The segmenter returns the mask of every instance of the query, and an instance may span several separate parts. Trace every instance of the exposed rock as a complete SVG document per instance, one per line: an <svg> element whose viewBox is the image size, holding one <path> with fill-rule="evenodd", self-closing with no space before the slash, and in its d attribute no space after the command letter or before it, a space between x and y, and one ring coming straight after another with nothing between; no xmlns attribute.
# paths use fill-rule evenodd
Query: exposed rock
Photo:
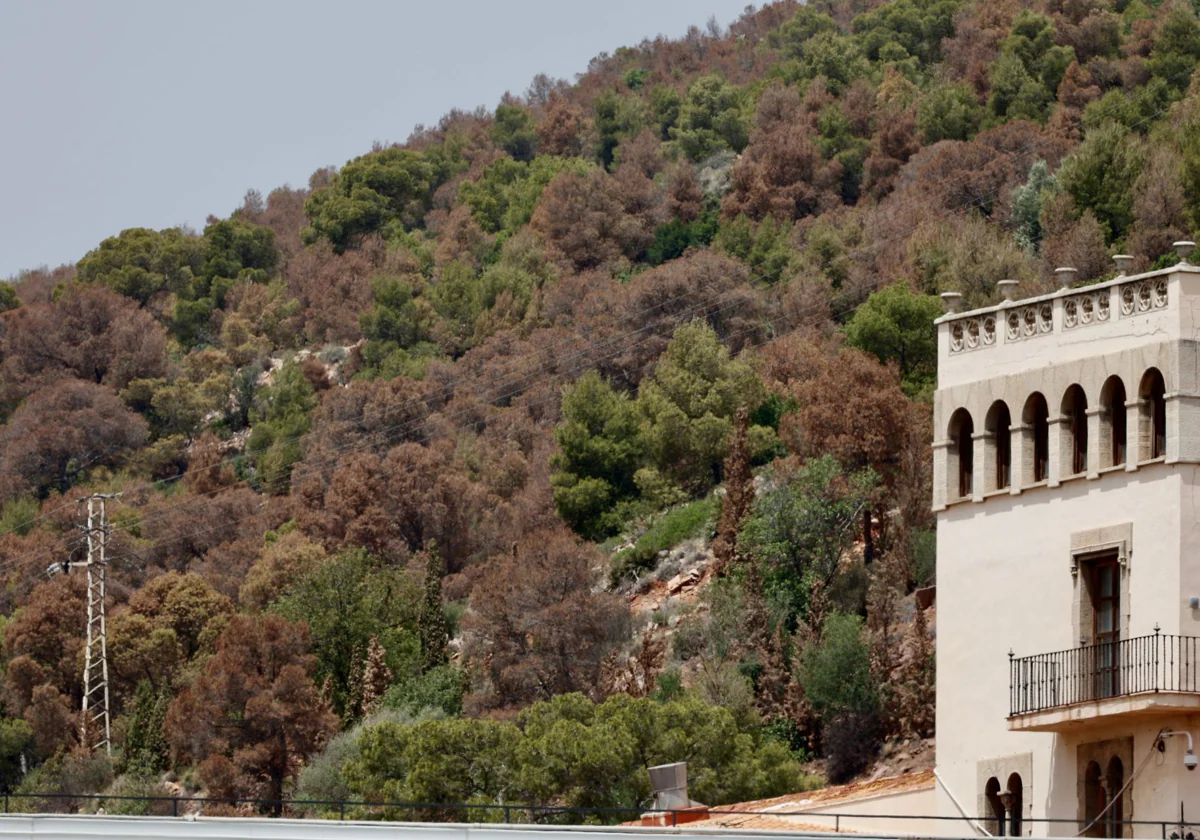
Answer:
<svg viewBox="0 0 1200 840"><path fill-rule="evenodd" d="M676 595L683 591L685 587L697 585L703 577L702 571L698 568L694 568L686 572L681 573L670 579L667 584L667 590L669 594Z"/></svg>

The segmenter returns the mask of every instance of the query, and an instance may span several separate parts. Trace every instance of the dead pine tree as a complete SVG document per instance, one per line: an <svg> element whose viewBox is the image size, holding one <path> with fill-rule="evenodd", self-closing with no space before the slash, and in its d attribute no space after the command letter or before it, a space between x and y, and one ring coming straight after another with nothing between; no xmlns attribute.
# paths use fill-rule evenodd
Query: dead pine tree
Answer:
<svg viewBox="0 0 1200 840"><path fill-rule="evenodd" d="M376 710L392 681L394 675L386 663L386 651L379 642L377 636L372 636L369 642L366 658L363 667L361 708L363 717L366 717Z"/></svg>
<svg viewBox="0 0 1200 840"><path fill-rule="evenodd" d="M742 524L749 513L754 500L754 488L748 439L749 411L743 406L736 412L734 427L730 438L729 451L724 463L725 494L712 550L715 559L714 570L717 575L723 575L737 558L737 537Z"/></svg>

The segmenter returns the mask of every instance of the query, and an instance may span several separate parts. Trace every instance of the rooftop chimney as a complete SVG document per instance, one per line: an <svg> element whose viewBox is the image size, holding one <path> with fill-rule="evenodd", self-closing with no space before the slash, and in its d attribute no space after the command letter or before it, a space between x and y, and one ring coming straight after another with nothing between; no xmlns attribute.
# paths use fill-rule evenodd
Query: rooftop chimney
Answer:
<svg viewBox="0 0 1200 840"><path fill-rule="evenodd" d="M1112 257L1117 267L1118 272L1118 276L1122 277L1127 276L1132 267L1135 260L1135 256L1121 254Z"/></svg>
<svg viewBox="0 0 1200 840"><path fill-rule="evenodd" d="M997 282L997 288L1003 296L1005 302L1012 302L1014 298L1020 281L1013 279L1004 279Z"/></svg>
<svg viewBox="0 0 1200 840"><path fill-rule="evenodd" d="M1073 267L1061 267L1054 270L1061 291L1070 288L1077 276L1078 270Z"/></svg>
<svg viewBox="0 0 1200 840"><path fill-rule="evenodd" d="M670 763L649 768L650 777L655 800L655 809L666 810L688 807L691 803L687 794L687 762Z"/></svg>
<svg viewBox="0 0 1200 840"><path fill-rule="evenodd" d="M687 766L685 761L648 768L654 795L654 812L642 816L641 823L645 826L671 826L708 819L708 806L691 801L687 792Z"/></svg>

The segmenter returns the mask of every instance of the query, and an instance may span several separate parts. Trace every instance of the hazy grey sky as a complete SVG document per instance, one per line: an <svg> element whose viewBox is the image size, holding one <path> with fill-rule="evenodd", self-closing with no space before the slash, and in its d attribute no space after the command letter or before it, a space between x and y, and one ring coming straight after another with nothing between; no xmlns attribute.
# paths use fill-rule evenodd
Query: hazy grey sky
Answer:
<svg viewBox="0 0 1200 840"><path fill-rule="evenodd" d="M494 106L506 89L520 94L538 72L572 80L596 54L661 34L676 37L714 15L724 25L736 19L747 0L609 0L588 4L566 0L525 0L457 2L267 0L75 0L0 0L0 162L5 173L0 202L0 279L22 269L75 261L106 237L132 226L160 228L185 223L200 228L208 214L228 215L250 187L265 192L281 184L303 185L314 170L368 152L373 141L403 141L417 123L433 124L451 107Z"/></svg>

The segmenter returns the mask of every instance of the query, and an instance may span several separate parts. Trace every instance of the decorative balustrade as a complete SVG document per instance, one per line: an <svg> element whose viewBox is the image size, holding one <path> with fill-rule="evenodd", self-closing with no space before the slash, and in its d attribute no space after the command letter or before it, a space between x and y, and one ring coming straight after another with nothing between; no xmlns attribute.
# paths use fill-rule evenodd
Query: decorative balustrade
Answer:
<svg viewBox="0 0 1200 840"><path fill-rule="evenodd" d="M1022 304L1005 303L995 308L954 318L948 321L950 356L1003 343L1010 344L1052 334L1056 331L1055 305L1062 306L1057 329L1066 332L1110 322L1116 317L1131 317L1166 308L1169 302L1169 278L1165 275L1129 280L1119 277L1115 280L1089 289L1078 290L1068 295ZM1002 335L998 335L997 324L1003 324Z"/></svg>
<svg viewBox="0 0 1200 840"><path fill-rule="evenodd" d="M951 335L950 339L951 353L956 353L996 344L996 319L995 314L988 314L983 316L960 319L951 323Z"/></svg>
<svg viewBox="0 0 1200 840"><path fill-rule="evenodd" d="M1075 295L1065 298L1063 302L1063 330L1070 330L1108 321L1111 313L1111 291L1108 287L1097 291Z"/></svg>
<svg viewBox="0 0 1200 840"><path fill-rule="evenodd" d="M1124 284L1120 288L1119 297L1122 317L1126 317L1154 310L1165 308L1168 302L1168 285L1166 277L1156 277Z"/></svg>
<svg viewBox="0 0 1200 840"><path fill-rule="evenodd" d="M1033 338L1051 333L1053 329L1053 308L1050 302L1045 303L1019 307L1009 312L1006 319L1007 327L1006 338L1009 343Z"/></svg>

